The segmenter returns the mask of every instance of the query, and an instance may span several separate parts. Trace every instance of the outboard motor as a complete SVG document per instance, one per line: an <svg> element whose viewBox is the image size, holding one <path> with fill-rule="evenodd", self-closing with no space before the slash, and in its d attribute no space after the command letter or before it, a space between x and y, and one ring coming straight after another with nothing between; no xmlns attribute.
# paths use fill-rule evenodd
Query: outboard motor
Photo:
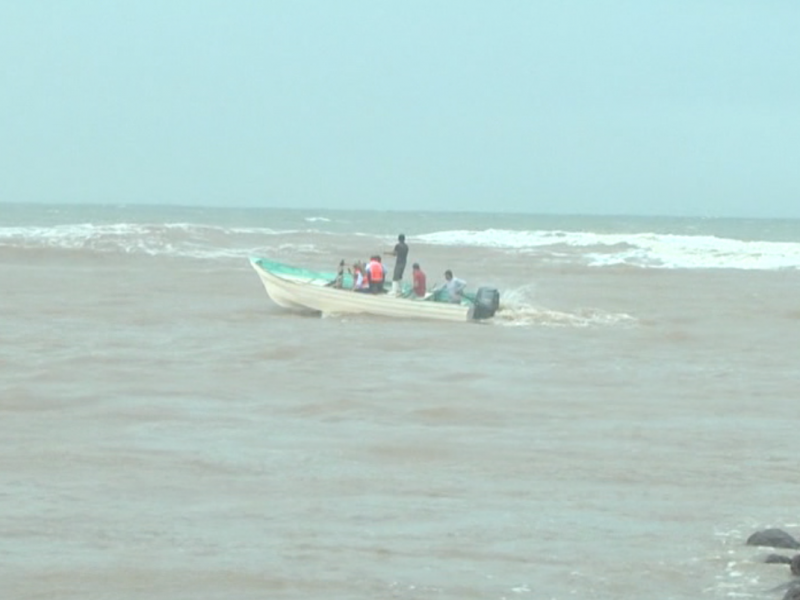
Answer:
<svg viewBox="0 0 800 600"><path fill-rule="evenodd" d="M479 287L475 296L475 300L474 319L484 319L491 318L499 308L499 300L500 296L499 292L496 288L488 287Z"/></svg>

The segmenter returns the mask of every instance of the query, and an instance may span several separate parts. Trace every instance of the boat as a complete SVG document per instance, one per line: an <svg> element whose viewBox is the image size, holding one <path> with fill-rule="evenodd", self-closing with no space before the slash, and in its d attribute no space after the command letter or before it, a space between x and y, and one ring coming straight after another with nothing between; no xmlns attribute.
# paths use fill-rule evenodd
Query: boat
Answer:
<svg viewBox="0 0 800 600"><path fill-rule="evenodd" d="M367 314L385 317L463 321L481 320L491 318L499 307L499 292L493 287L480 287L475 294L464 293L461 303L449 302L440 291L429 292L422 298L416 296L410 286L405 285L398 295L385 293L371 294L352 291L352 278L346 273L341 288L333 287L332 283L337 275L333 273L318 272L258 257L250 257L250 263L262 282L268 295L275 304L288 309L333 314Z"/></svg>

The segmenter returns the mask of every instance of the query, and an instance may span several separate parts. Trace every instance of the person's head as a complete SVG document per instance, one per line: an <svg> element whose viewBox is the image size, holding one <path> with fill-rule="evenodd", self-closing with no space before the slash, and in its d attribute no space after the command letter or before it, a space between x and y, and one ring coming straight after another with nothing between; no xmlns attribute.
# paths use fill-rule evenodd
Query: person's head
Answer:
<svg viewBox="0 0 800 600"><path fill-rule="evenodd" d="M448 270L445 271L445 279L448 281L452 280L453 276L453 275L452 271L448 269Z"/></svg>
<svg viewBox="0 0 800 600"><path fill-rule="evenodd" d="M412 269L416 271L416 270L420 270L420 265L418 263L414 263L412 266Z"/></svg>
<svg viewBox="0 0 800 600"><path fill-rule="evenodd" d="M339 266L345 266L345 260L343 259L342 258L339 264Z"/></svg>
<svg viewBox="0 0 800 600"><path fill-rule="evenodd" d="M399 233L398 240L400 242L405 242L405 235L401 233L400 235Z"/></svg>

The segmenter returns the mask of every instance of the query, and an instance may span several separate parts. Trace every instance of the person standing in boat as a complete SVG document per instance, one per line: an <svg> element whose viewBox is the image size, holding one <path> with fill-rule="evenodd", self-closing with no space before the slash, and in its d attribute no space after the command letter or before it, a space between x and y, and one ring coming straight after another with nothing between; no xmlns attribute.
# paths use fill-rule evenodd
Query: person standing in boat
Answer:
<svg viewBox="0 0 800 600"><path fill-rule="evenodd" d="M393 275L392 284L392 295L398 295L401 293L402 281L404 270L406 266L407 259L409 248L405 241L405 235L401 233L398 236L398 241L393 250L387 253L396 257Z"/></svg>
<svg viewBox="0 0 800 600"><path fill-rule="evenodd" d="M427 291L426 280L426 276L417 262L412 265L413 285L413 290L416 296L420 297L424 297Z"/></svg>
<svg viewBox="0 0 800 600"><path fill-rule="evenodd" d="M385 269L378 255L373 255L370 260L365 269L368 282L369 282L369 291L374 294L382 293L384 289Z"/></svg>

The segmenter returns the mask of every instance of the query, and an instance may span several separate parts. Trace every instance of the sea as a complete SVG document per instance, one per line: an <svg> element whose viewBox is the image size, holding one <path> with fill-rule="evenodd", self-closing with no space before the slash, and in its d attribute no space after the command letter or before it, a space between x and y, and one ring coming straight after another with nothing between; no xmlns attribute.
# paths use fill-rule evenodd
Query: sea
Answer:
<svg viewBox="0 0 800 600"><path fill-rule="evenodd" d="M800 538L800 481L797 464L800 387L800 220L211 208L161 206L0 204L0 596L9 600L392 599L500 600L781 598L780 586L790 581L789 566L763 562L773 549L745 545L750 533L775 526ZM473 290L487 285L500 290L500 311L490 321L460 323L290 312L272 303L247 257L259 256L311 269L334 271L340 260L364 259L392 248L401 232L432 287L449 268Z"/></svg>

